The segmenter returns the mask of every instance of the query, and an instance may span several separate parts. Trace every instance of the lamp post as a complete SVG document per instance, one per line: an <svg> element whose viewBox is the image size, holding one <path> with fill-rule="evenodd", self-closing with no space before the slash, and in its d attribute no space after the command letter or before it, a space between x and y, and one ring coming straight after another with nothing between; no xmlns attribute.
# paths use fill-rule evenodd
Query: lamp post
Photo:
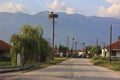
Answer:
<svg viewBox="0 0 120 80"><path fill-rule="evenodd" d="M49 16L47 17L52 19L53 30L52 33L52 47L53 49L52 60L54 60L54 51L55 53L54 48L54 34L55 36L54 31L55 33L54 28L55 23L54 19L58 17L58 15L53 13L52 11L51 14L47 15Z"/></svg>

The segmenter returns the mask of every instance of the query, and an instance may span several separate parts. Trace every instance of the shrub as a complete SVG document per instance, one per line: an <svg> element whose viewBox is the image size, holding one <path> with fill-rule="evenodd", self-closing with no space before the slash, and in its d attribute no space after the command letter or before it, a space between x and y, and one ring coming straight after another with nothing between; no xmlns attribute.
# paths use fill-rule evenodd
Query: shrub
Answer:
<svg viewBox="0 0 120 80"><path fill-rule="evenodd" d="M101 60L103 58L100 56L95 56L91 59L94 60Z"/></svg>
<svg viewBox="0 0 120 80"><path fill-rule="evenodd" d="M111 69L116 70L116 71L120 70L120 64L115 63L111 63L113 64L109 64L111 65Z"/></svg>
<svg viewBox="0 0 120 80"><path fill-rule="evenodd" d="M100 65L104 63L104 61L102 60L97 60L93 61L93 64L96 65Z"/></svg>
<svg viewBox="0 0 120 80"><path fill-rule="evenodd" d="M91 59L94 60L110 60L108 58L100 56L95 56Z"/></svg>

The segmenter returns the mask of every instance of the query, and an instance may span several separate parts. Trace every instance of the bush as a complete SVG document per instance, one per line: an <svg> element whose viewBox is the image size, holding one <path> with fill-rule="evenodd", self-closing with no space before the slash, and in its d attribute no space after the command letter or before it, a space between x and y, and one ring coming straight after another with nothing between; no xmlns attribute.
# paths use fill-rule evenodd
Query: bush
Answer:
<svg viewBox="0 0 120 80"><path fill-rule="evenodd" d="M110 68L117 71L120 70L120 64L115 63L111 63L113 64L109 64L112 66Z"/></svg>
<svg viewBox="0 0 120 80"><path fill-rule="evenodd" d="M103 58L100 56L95 56L91 59L94 60L101 60Z"/></svg>
<svg viewBox="0 0 120 80"><path fill-rule="evenodd" d="M6 67L11 66L11 62L9 61L3 61L1 62L0 63L0 67Z"/></svg>
<svg viewBox="0 0 120 80"><path fill-rule="evenodd" d="M95 56L91 59L94 60L110 60L108 58L100 56Z"/></svg>
<svg viewBox="0 0 120 80"><path fill-rule="evenodd" d="M96 65L100 65L104 63L104 61L102 60L97 60L93 61L93 64Z"/></svg>

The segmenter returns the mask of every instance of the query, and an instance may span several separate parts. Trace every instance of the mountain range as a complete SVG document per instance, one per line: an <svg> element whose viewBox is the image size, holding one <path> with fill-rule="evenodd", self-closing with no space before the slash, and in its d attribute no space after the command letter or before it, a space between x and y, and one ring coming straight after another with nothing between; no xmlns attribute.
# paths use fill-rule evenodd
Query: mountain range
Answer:
<svg viewBox="0 0 120 80"><path fill-rule="evenodd" d="M82 43L85 42L87 46L88 45L94 45L96 44L96 40L98 37L99 41L98 41L100 45L103 45L103 42L107 43L105 44L109 44L109 42L110 26L112 23L113 27L113 41L116 41L118 37L119 35L120 37L120 19L116 18L101 17L93 16L86 16L78 14L67 14L63 12L58 12L58 18L55 19L55 44L57 45L61 44L66 45L67 40L67 36L69 36L69 46L73 45L72 44L72 38L74 37L76 42L78 42L78 48L80 48L82 47ZM44 37L50 41L50 43L52 42L51 37L52 39L52 20L47 16L51 13L48 11L44 11L46 12L40 12L34 15L27 14L21 13L0 13L0 39L5 41L8 42L9 42L11 35L15 33L18 33L20 29L20 27L24 25L24 24L35 25L41 24L42 28L43 26L44 33Z"/></svg>

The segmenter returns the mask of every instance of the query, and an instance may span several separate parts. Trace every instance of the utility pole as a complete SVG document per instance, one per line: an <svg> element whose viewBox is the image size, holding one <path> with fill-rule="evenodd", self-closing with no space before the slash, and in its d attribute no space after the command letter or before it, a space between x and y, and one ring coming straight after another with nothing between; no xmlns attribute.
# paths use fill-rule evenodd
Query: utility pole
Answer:
<svg viewBox="0 0 120 80"><path fill-rule="evenodd" d="M69 36L67 36L67 49L69 45Z"/></svg>
<svg viewBox="0 0 120 80"><path fill-rule="evenodd" d="M75 42L75 55L76 53L75 57L77 57L77 43L79 42Z"/></svg>
<svg viewBox="0 0 120 80"><path fill-rule="evenodd" d="M72 41L73 39L72 47L72 51L74 48L74 42L75 38L73 36Z"/></svg>
<svg viewBox="0 0 120 80"><path fill-rule="evenodd" d="M98 56L98 39L97 37L96 43L97 49L97 53L96 53Z"/></svg>
<svg viewBox="0 0 120 80"><path fill-rule="evenodd" d="M74 50L73 52L74 48L74 42L75 38L73 36L72 41L73 39L72 48L72 56L73 58L73 54Z"/></svg>
<svg viewBox="0 0 120 80"><path fill-rule="evenodd" d="M81 43L83 44L83 52L85 47L85 42Z"/></svg>
<svg viewBox="0 0 120 80"><path fill-rule="evenodd" d="M75 50L77 53L77 43L79 42L75 42Z"/></svg>
<svg viewBox="0 0 120 80"><path fill-rule="evenodd" d="M52 18L53 29L52 34L52 47L53 49L52 60L54 60L54 52L55 54L54 47L54 34L55 36L54 31L55 33L54 28L55 23L54 19L58 17L58 15L53 13L52 11L51 14L48 15L49 18Z"/></svg>
<svg viewBox="0 0 120 80"><path fill-rule="evenodd" d="M98 46L98 37L96 41L96 46Z"/></svg>
<svg viewBox="0 0 120 80"><path fill-rule="evenodd" d="M105 46L105 42L103 42L104 52L105 57L106 57Z"/></svg>
<svg viewBox="0 0 120 80"><path fill-rule="evenodd" d="M69 47L68 48L69 44L69 36L67 36L67 43L66 54L67 52L66 57L68 57L68 53Z"/></svg>
<svg viewBox="0 0 120 80"><path fill-rule="evenodd" d="M109 53L110 56L109 61L111 64L111 51L112 45L111 47L112 41L112 23L110 26L110 48L109 46L110 50L110 55Z"/></svg>

